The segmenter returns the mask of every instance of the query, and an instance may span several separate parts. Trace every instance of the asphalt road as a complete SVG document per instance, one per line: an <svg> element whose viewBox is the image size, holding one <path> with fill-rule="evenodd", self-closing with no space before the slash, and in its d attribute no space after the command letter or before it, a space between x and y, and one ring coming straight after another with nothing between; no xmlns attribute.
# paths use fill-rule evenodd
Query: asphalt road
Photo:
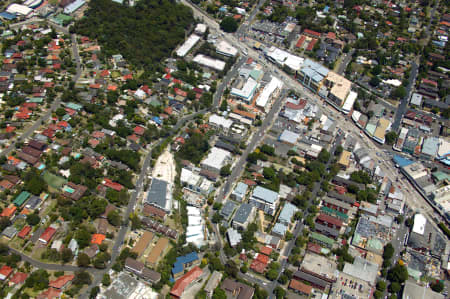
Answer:
<svg viewBox="0 0 450 299"><path fill-rule="evenodd" d="M414 87L418 71L419 66L418 61L413 61L408 85L406 88L406 94L404 98L402 99L400 104L397 108L394 119L394 121L392 126L392 130L397 132L398 131L401 124L401 122L406 111L408 106L409 100L411 96L412 91Z"/></svg>
<svg viewBox="0 0 450 299"><path fill-rule="evenodd" d="M347 67L348 63L351 61L353 53L354 53L354 49L351 49L345 56L343 60L340 64L338 70L338 74L340 74L342 75Z"/></svg>
<svg viewBox="0 0 450 299"><path fill-rule="evenodd" d="M219 106L220 100L225 89L229 82L234 78L235 78L240 67L245 63L246 59L246 57L241 57L237 63L235 63L231 69L222 80L218 87L217 86L216 92L213 97L213 107L218 108Z"/></svg>
<svg viewBox="0 0 450 299"><path fill-rule="evenodd" d="M223 186L219 191L216 196L216 201L221 202L231 190L232 187L235 181L239 178L245 167L246 160L248 156L255 148L265 134L266 131L270 126L275 118L281 107L283 102L286 95L284 90L274 103L271 109L264 119L261 126L254 134L251 140L242 154L238 161L234 166L231 174L228 178Z"/></svg>

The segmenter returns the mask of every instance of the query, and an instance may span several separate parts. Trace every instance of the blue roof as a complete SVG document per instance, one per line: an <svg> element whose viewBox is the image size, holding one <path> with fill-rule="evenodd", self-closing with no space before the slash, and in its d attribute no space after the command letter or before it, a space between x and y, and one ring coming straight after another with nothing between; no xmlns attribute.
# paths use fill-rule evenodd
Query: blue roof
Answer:
<svg viewBox="0 0 450 299"><path fill-rule="evenodd" d="M14 14L9 13L5 11L1 13L0 12L0 17L3 18L7 20L12 20L16 19L16 15Z"/></svg>
<svg viewBox="0 0 450 299"><path fill-rule="evenodd" d="M153 121L159 125L163 124L162 123L161 119L159 117L155 116L152 118Z"/></svg>
<svg viewBox="0 0 450 299"><path fill-rule="evenodd" d="M393 159L395 163L399 165L401 168L409 165L414 163L414 161L407 159L399 155L394 155Z"/></svg>
<svg viewBox="0 0 450 299"><path fill-rule="evenodd" d="M199 259L197 252L194 251L184 256L177 257L176 261L173 266L172 270L172 274L176 274L181 272L184 271L184 265L190 263L191 263Z"/></svg>
<svg viewBox="0 0 450 299"><path fill-rule="evenodd" d="M328 13L329 9L329 6L325 6L323 10L324 13Z"/></svg>

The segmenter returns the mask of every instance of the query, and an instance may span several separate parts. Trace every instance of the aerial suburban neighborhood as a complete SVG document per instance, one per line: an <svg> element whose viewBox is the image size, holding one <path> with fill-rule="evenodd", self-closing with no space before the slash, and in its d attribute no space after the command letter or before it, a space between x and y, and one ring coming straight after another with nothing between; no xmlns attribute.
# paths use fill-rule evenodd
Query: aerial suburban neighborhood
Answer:
<svg viewBox="0 0 450 299"><path fill-rule="evenodd" d="M325 299L450 299L450 58L448 40L450 29L450 7L448 1L369 1L363 0L305 1L253 0L233 1L181 0L10 0L0 2L0 298L87 298L284 299L308 298Z"/></svg>

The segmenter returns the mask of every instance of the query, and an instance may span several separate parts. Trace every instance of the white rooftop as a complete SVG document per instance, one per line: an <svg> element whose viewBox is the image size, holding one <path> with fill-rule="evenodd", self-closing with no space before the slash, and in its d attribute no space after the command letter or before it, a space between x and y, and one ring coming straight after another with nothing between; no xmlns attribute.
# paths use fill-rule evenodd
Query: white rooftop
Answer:
<svg viewBox="0 0 450 299"><path fill-rule="evenodd" d="M231 46L230 44L223 40L216 45L216 49L218 53L228 56L233 56L233 57L237 55L238 51L235 47Z"/></svg>
<svg viewBox="0 0 450 299"><path fill-rule="evenodd" d="M188 39L184 42L176 52L177 55L181 57L184 57L192 48L200 39L200 37L199 36L195 34L191 34Z"/></svg>
<svg viewBox="0 0 450 299"><path fill-rule="evenodd" d="M225 118L216 114L214 114L209 117L209 123L211 123L217 126L223 127L224 128L229 129L233 123L233 121Z"/></svg>
<svg viewBox="0 0 450 299"><path fill-rule="evenodd" d="M197 63L215 70L222 71L225 67L225 62L221 60L211 58L202 54L199 54L192 60Z"/></svg>
<svg viewBox="0 0 450 299"><path fill-rule="evenodd" d="M231 158L231 153L228 151L215 147L213 147L207 157L202 163L202 165L204 165L209 166L216 169L219 169L223 167L227 161L227 160Z"/></svg>
<svg viewBox="0 0 450 299"><path fill-rule="evenodd" d="M425 228L427 221L424 215L420 214L416 214L414 218L413 232L418 234L423 235L425 231Z"/></svg>
<svg viewBox="0 0 450 299"><path fill-rule="evenodd" d="M250 77L249 77L246 82L242 88L243 89L232 88L231 90L231 94L236 96L241 97L245 99L250 99L252 96L258 84L258 82L252 78Z"/></svg>
<svg viewBox="0 0 450 299"><path fill-rule="evenodd" d="M265 108L273 92L274 92L278 89L282 89L283 84L278 78L274 77L272 77L271 81L264 88L260 95L256 100L256 104L258 107Z"/></svg>

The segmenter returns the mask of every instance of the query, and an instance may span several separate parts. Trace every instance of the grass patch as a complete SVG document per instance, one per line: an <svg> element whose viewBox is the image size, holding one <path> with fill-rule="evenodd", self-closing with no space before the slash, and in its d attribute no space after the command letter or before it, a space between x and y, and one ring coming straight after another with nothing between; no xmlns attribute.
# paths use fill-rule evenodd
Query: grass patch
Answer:
<svg viewBox="0 0 450 299"><path fill-rule="evenodd" d="M63 185L67 183L67 180L61 177L51 173L47 171L46 170L43 174L43 178L46 183L51 187L55 189L61 189Z"/></svg>

